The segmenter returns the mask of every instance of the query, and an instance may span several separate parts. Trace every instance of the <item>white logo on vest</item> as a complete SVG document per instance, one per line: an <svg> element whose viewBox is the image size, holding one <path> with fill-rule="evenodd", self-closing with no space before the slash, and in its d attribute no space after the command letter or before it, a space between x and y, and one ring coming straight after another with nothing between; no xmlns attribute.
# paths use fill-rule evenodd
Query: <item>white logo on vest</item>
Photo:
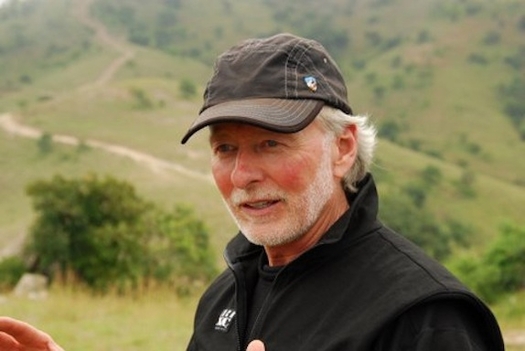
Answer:
<svg viewBox="0 0 525 351"><path fill-rule="evenodd" d="M228 331L231 324L237 312L231 309L224 309L221 313L215 325L215 330L226 332Z"/></svg>

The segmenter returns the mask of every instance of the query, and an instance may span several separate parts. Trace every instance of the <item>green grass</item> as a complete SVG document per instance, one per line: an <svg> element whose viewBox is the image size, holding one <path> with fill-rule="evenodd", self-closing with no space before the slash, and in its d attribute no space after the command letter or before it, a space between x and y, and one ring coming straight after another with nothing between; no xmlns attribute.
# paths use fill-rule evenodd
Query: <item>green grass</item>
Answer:
<svg viewBox="0 0 525 351"><path fill-rule="evenodd" d="M162 289L144 294L138 297L126 297L111 295L96 297L84 291L58 287L51 290L48 299L35 301L8 295L1 304L2 314L26 321L47 332L66 350L89 351L137 351L141 350L170 351L185 350L192 331L194 313L197 301L196 297L179 298L172 292Z"/></svg>

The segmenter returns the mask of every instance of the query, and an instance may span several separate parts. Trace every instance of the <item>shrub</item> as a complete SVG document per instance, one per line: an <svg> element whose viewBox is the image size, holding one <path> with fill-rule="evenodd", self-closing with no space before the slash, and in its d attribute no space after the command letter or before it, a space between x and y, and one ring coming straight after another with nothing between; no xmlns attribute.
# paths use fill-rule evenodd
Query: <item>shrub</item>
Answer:
<svg viewBox="0 0 525 351"><path fill-rule="evenodd" d="M488 31L490 32L486 33L483 39L483 43L486 45L493 45L498 44L501 40L501 35L499 32L495 31Z"/></svg>
<svg viewBox="0 0 525 351"><path fill-rule="evenodd" d="M57 175L51 181L36 181L28 186L27 192L32 198L34 208L37 214L30 231L30 240L26 250L26 254L38 257L37 271L53 277L59 269L63 277L70 273L97 292L104 292L111 288L116 288L120 291L133 290L150 281L170 284L183 277L190 280L210 279L215 271L213 256L208 241L208 234L203 224L194 217L189 209L176 208L173 212L166 212L139 197L131 185L110 177L103 179L90 175L83 178L70 180Z"/></svg>
<svg viewBox="0 0 525 351"><path fill-rule="evenodd" d="M421 30L418 34L417 36L416 43L421 44L429 42L432 38L431 35L428 30Z"/></svg>
<svg viewBox="0 0 525 351"><path fill-rule="evenodd" d="M525 31L525 15L522 15L519 19L517 23L517 28L522 31Z"/></svg>
<svg viewBox="0 0 525 351"><path fill-rule="evenodd" d="M503 102L503 110L514 126L522 139L525 140L525 101L522 96L525 96L525 80L518 77L515 77L511 82L500 86L498 92Z"/></svg>
<svg viewBox="0 0 525 351"><path fill-rule="evenodd" d="M188 99L193 97L197 94L197 90L196 86L193 82L193 81L187 79L183 79L180 83L179 88L181 94L184 99Z"/></svg>
<svg viewBox="0 0 525 351"><path fill-rule="evenodd" d="M402 128L400 124L393 120L388 120L386 121L380 125L378 132L378 136L389 140L393 142L396 142L402 130Z"/></svg>
<svg viewBox="0 0 525 351"><path fill-rule="evenodd" d="M458 180L454 182L456 188L458 193L463 197L468 198L472 198L476 197L476 191L474 186L476 181L476 176L475 172L468 168L464 168Z"/></svg>
<svg viewBox="0 0 525 351"><path fill-rule="evenodd" d="M149 109L153 108L154 104L147 94L143 89L137 88L132 88L131 87L130 92L134 100L134 107L138 109Z"/></svg>
<svg viewBox="0 0 525 351"><path fill-rule="evenodd" d="M438 167L429 165L420 173L421 178L424 184L429 187L432 187L439 184L441 181L443 177L441 170Z"/></svg>
<svg viewBox="0 0 525 351"><path fill-rule="evenodd" d="M453 247L457 245L464 246L468 246L468 241L471 231L469 227L456 220L451 219L441 220L437 219L433 214L424 207L424 200L426 196L426 190L421 186L407 186L403 187L405 191L383 197L380 210L380 218L385 224L406 237L421 247L430 255L442 261L449 256ZM406 192L408 188L410 192Z"/></svg>
<svg viewBox="0 0 525 351"><path fill-rule="evenodd" d="M51 134L47 132L44 132L37 141L38 150L41 155L45 155L51 153L53 150L53 138Z"/></svg>
<svg viewBox="0 0 525 351"><path fill-rule="evenodd" d="M0 261L0 290L11 290L15 286L22 276L26 269L25 264L21 258L17 257L7 257Z"/></svg>
<svg viewBox="0 0 525 351"><path fill-rule="evenodd" d="M525 288L525 240L522 239L525 235L525 228L514 225L509 223L502 226L498 237L488 248L481 257L462 256L451 262L450 267L460 278L463 281L489 303L493 303L500 299L506 294L516 292Z"/></svg>
<svg viewBox="0 0 525 351"><path fill-rule="evenodd" d="M468 62L481 65L485 65L488 64L488 61L484 55L477 53L472 53L467 57Z"/></svg>

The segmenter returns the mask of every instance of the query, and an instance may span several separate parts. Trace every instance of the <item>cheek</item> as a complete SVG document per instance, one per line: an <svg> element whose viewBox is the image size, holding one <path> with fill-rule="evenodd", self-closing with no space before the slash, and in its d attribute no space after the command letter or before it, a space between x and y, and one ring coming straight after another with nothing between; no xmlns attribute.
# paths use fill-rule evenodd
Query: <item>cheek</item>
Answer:
<svg viewBox="0 0 525 351"><path fill-rule="evenodd" d="M227 198L231 192L233 188L231 181L231 176L230 178L231 172L223 164L219 164L212 162L211 169L214 180L218 189L224 198Z"/></svg>
<svg viewBox="0 0 525 351"><path fill-rule="evenodd" d="M314 172L314 168L308 162L300 161L295 162L285 162L278 164L273 175L273 179L283 190L294 191L301 191L311 182L310 175Z"/></svg>

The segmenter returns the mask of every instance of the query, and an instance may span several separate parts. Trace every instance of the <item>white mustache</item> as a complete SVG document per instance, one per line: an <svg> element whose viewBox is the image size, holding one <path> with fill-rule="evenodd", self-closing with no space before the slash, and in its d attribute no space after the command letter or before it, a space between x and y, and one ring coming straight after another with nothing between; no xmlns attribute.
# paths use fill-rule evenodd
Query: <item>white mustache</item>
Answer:
<svg viewBox="0 0 525 351"><path fill-rule="evenodd" d="M283 192L278 190L258 189L250 190L234 189L230 195L229 200L232 205L238 206L244 203L257 202L272 200L284 200L286 196Z"/></svg>

